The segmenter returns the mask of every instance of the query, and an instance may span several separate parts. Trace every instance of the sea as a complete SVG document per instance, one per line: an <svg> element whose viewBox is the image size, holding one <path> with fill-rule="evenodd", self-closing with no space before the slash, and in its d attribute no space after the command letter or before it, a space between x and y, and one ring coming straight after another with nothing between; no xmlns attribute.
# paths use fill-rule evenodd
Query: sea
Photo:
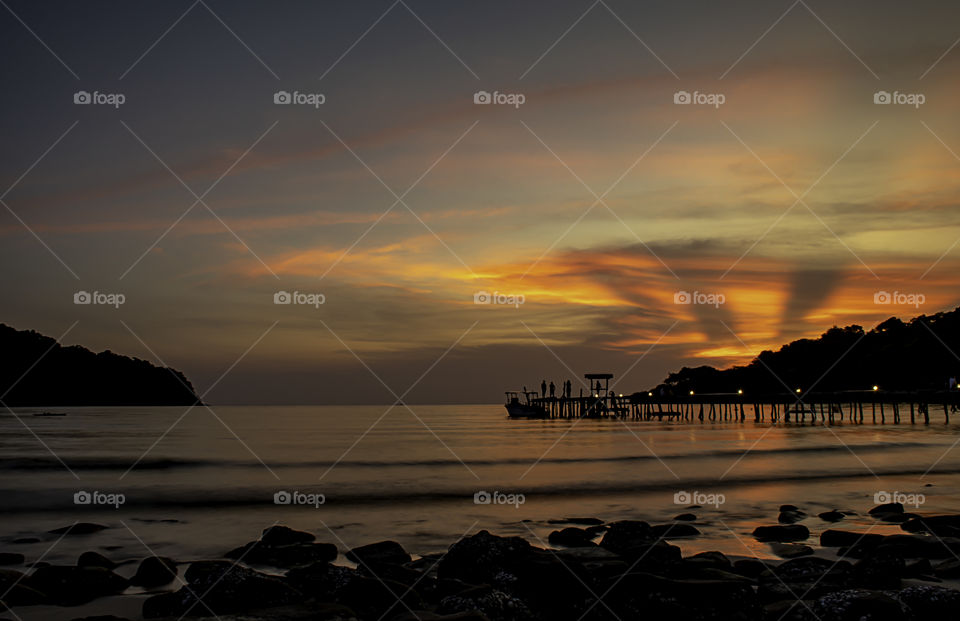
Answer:
<svg viewBox="0 0 960 621"><path fill-rule="evenodd" d="M386 539L398 541L415 556L444 552L456 540L484 529L499 535L518 535L547 548L549 534L569 518L634 519L666 524L679 514L694 513L701 536L672 540L687 554L716 549L734 556L776 558L770 546L750 536L757 525L777 524L778 506L792 503L806 513L814 548L820 532L832 526L881 533L900 532L898 525L879 522L866 513L878 503L898 500L917 514L960 513L960 428L932 409L930 424L837 422L645 421L606 419L510 420L501 404L483 405L309 406L221 406L185 408L55 408L66 416L37 416L45 410L25 407L0 413L0 552L22 552L30 563L73 564L80 554L91 549L116 560L132 561L154 554L185 561L219 557L277 523L308 531L342 550ZM93 534L64 536L50 532L78 522L93 523L108 527ZM838 526L823 522L816 514L835 509L850 513ZM22 607L23 621L39 617Z"/></svg>

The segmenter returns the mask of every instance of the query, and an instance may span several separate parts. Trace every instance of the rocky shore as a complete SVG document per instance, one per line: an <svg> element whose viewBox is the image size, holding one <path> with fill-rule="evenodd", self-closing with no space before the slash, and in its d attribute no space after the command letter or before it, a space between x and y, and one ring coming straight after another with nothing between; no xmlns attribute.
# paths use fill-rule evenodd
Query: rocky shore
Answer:
<svg viewBox="0 0 960 621"><path fill-rule="evenodd" d="M811 517L794 505L783 505L775 521L755 528L753 538L768 542L781 561L729 557L719 552L704 552L685 557L672 541L699 536L696 513L684 513L665 525L629 520L607 523L595 518L560 519L548 537L549 545L538 538L502 537L483 530L454 542L445 553L414 557L397 542L386 540L343 551L310 533L276 525L265 529L259 539L225 551L219 560L183 561L153 556L138 561L135 572L119 572L117 563L96 551L85 552L73 566L32 563L16 552L0 549L0 609L9 621L29 620L32 606L77 606L105 597L137 597L143 619L217 618L223 621L328 620L405 621L449 619L503 621L542 620L592 621L629 619L807 621L892 621L954 619L960 609L960 592L951 586L960 575L960 515L919 516L894 503L875 507L868 512L877 523L899 524L902 534L882 535L863 528L846 530L838 527L850 512L831 511ZM822 532L816 551L807 526L797 523L809 517L836 524ZM79 524L57 530L66 536L82 536L105 528L95 524ZM120 618L98 616L88 621L116 621Z"/></svg>

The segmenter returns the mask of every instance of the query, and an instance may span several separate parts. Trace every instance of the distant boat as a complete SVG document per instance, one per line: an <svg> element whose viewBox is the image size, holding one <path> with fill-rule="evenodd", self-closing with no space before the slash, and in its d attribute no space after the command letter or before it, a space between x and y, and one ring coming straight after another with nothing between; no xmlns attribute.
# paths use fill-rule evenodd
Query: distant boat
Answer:
<svg viewBox="0 0 960 621"><path fill-rule="evenodd" d="M524 392L525 402L521 402L518 391L505 391L506 399L505 407L511 418L544 418L548 417L547 411L541 406L530 403L529 397L529 393Z"/></svg>
<svg viewBox="0 0 960 621"><path fill-rule="evenodd" d="M53 412L45 411L43 412L39 412L33 413L33 416L56 417L57 416L64 416L68 415L64 412Z"/></svg>

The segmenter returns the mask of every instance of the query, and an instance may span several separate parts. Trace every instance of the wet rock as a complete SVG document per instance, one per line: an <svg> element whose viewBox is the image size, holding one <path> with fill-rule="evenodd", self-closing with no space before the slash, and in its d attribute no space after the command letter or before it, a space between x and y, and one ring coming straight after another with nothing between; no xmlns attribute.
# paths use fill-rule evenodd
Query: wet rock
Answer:
<svg viewBox="0 0 960 621"><path fill-rule="evenodd" d="M904 568L904 577L924 578L933 576L934 571L932 565L928 559L920 559L906 564Z"/></svg>
<svg viewBox="0 0 960 621"><path fill-rule="evenodd" d="M556 530L551 532L548 537L548 541L552 544L570 547L592 547L596 545L592 542L594 535L582 528L568 527L561 530Z"/></svg>
<svg viewBox="0 0 960 621"><path fill-rule="evenodd" d="M0 565L8 566L13 565L21 565L25 562L25 558L24 554L4 552L0 552Z"/></svg>
<svg viewBox="0 0 960 621"><path fill-rule="evenodd" d="M878 505L869 510L867 514L874 516L889 514L904 513L904 508L902 504L903 503L895 502Z"/></svg>
<svg viewBox="0 0 960 621"><path fill-rule="evenodd" d="M821 579L828 582L845 583L852 571L852 564L847 561L840 561L836 562L818 557L804 557L796 559L787 560L770 570L779 579L785 582L801 582Z"/></svg>
<svg viewBox="0 0 960 621"><path fill-rule="evenodd" d="M683 566L688 569L701 570L709 568L727 571L731 570L733 565L727 556L720 552L716 551L705 551L683 559Z"/></svg>
<svg viewBox="0 0 960 621"><path fill-rule="evenodd" d="M732 580L691 578L674 579L641 572L632 572L601 586L597 593L606 593L603 599L619 619L753 619L760 616L759 602L752 587L739 576L733 576ZM598 618L610 618L602 614L607 610L598 605Z"/></svg>
<svg viewBox="0 0 960 621"><path fill-rule="evenodd" d="M852 580L858 586L870 589L897 589L900 585L901 577L905 572L905 561L899 556L878 552L857 562L853 567Z"/></svg>
<svg viewBox="0 0 960 621"><path fill-rule="evenodd" d="M859 589L853 589L830 593L819 598L813 605L813 613L823 621L907 621L909 618L900 602L886 594L874 591Z"/></svg>
<svg viewBox="0 0 960 621"><path fill-rule="evenodd" d="M278 546L265 545L260 541L253 541L227 552L224 556L231 559L242 559L244 563L284 568L289 568L311 564L315 562L335 560L339 553L335 545L324 543L302 543Z"/></svg>
<svg viewBox="0 0 960 621"><path fill-rule="evenodd" d="M801 510L797 506L790 504L784 504L779 506L779 512L797 512Z"/></svg>
<svg viewBox="0 0 960 621"><path fill-rule="evenodd" d="M411 557L400 544L394 541L383 541L354 548L347 552L346 558L357 563L386 563L403 564L411 561Z"/></svg>
<svg viewBox="0 0 960 621"><path fill-rule="evenodd" d="M876 545L880 543L884 536L879 534L871 533L860 533L840 530L828 529L821 534L820 541L820 545L824 547L847 547L862 544L871 544Z"/></svg>
<svg viewBox="0 0 960 621"><path fill-rule="evenodd" d="M404 584L387 579L370 578L361 576L352 580L342 588L338 594L338 601L350 607L363 619L379 619L392 616L404 611L423 607L420 596Z"/></svg>
<svg viewBox="0 0 960 621"><path fill-rule="evenodd" d="M696 536L701 534L699 530L692 525L684 523L672 523L668 524L653 525L650 529L651 534L656 538L661 538L666 539L671 538Z"/></svg>
<svg viewBox="0 0 960 621"><path fill-rule="evenodd" d="M947 579L960 578L960 560L955 559L951 559L938 564L934 569L934 573L937 577Z"/></svg>
<svg viewBox="0 0 960 621"><path fill-rule="evenodd" d="M443 599L436 612L446 615L479 611L492 621L526 621L536 617L523 601L505 592L487 587L477 587L458 594L449 596Z"/></svg>
<svg viewBox="0 0 960 621"><path fill-rule="evenodd" d="M138 567L134 576L130 579L130 583L137 586L148 587L162 586L171 582L175 579L178 573L177 564L172 559L165 557L151 556L143 560Z"/></svg>
<svg viewBox="0 0 960 621"><path fill-rule="evenodd" d="M350 568L335 565L325 562L319 562L307 566L290 569L285 575L285 581L298 591L304 594L319 600L334 600L337 593L346 587L348 583L360 576L358 571Z"/></svg>
<svg viewBox="0 0 960 621"><path fill-rule="evenodd" d="M960 537L960 515L941 515L937 516L933 516L912 518L900 525L902 530L913 533L929 532L941 537Z"/></svg>
<svg viewBox="0 0 960 621"><path fill-rule="evenodd" d="M127 588L129 581L106 568L98 567L50 566L36 569L27 579L28 586L47 595L55 604L69 606L83 604L100 597L120 593Z"/></svg>
<svg viewBox="0 0 960 621"><path fill-rule="evenodd" d="M696 515L692 513L685 513L674 516L673 520L678 521L685 521L683 522L691 521L695 521L698 519Z"/></svg>
<svg viewBox="0 0 960 621"><path fill-rule="evenodd" d="M753 536L760 541L772 541L781 542L800 541L808 539L810 534L807 526L797 524L791 525L759 526L753 532Z"/></svg>
<svg viewBox="0 0 960 621"><path fill-rule="evenodd" d="M48 602L47 595L27 585L27 576L21 572L7 569L0 569L0 594L2 594L2 602L10 606L25 606L43 604Z"/></svg>
<svg viewBox="0 0 960 621"><path fill-rule="evenodd" d="M781 524L793 524L802 520L806 517L805 513L797 511L781 511L778 517L778 522Z"/></svg>
<svg viewBox="0 0 960 621"><path fill-rule="evenodd" d="M829 522L837 522L843 520L845 517L844 513L839 511L833 510L818 514L818 517L823 520Z"/></svg>
<svg viewBox="0 0 960 621"><path fill-rule="evenodd" d="M814 551L810 546L801 544L789 544L772 542L770 545L771 551L780 558L789 559L812 555Z"/></svg>
<svg viewBox="0 0 960 621"><path fill-rule="evenodd" d="M498 575L505 571L509 572L509 568L520 560L531 555L533 548L526 540L520 537L501 537L491 534L485 529L472 536L463 538L452 545L438 566L438 578L458 579L471 584L491 584L495 582Z"/></svg>
<svg viewBox="0 0 960 621"><path fill-rule="evenodd" d="M741 559L734 562L731 571L738 574L746 577L755 578L759 576L764 572L770 569L768 565L762 561L755 559Z"/></svg>
<svg viewBox="0 0 960 621"><path fill-rule="evenodd" d="M652 535L650 525L643 521L623 520L610 524L600 543L601 546L615 553L620 554L630 549L635 549L647 546L656 538Z"/></svg>
<svg viewBox="0 0 960 621"><path fill-rule="evenodd" d="M929 585L913 585L905 588L893 596L908 606L917 620L955 618L956 612L960 607L960 592L952 589Z"/></svg>
<svg viewBox="0 0 960 621"><path fill-rule="evenodd" d="M260 541L263 545L272 547L279 546L293 545L303 543L309 543L315 541L315 536L308 532L298 531L282 525L276 525L263 530Z"/></svg>
<svg viewBox="0 0 960 621"><path fill-rule="evenodd" d="M597 580L613 576L617 576L627 572L629 568L629 564L614 553L598 546L578 547L556 550L556 554L563 562L573 565L579 564L592 579Z"/></svg>
<svg viewBox="0 0 960 621"><path fill-rule="evenodd" d="M92 551L88 551L81 554L77 561L76 565L79 567L100 567L108 569L113 569L118 565L98 552Z"/></svg>
<svg viewBox="0 0 960 621"><path fill-rule="evenodd" d="M72 525L48 531L50 534L67 535L81 535L92 534L107 529L107 526L93 523L78 522Z"/></svg>
<svg viewBox="0 0 960 621"><path fill-rule="evenodd" d="M143 606L143 618L222 615L298 603L304 596L280 579L225 561L199 561L190 565L185 574L187 585L174 592L158 594L145 600Z"/></svg>

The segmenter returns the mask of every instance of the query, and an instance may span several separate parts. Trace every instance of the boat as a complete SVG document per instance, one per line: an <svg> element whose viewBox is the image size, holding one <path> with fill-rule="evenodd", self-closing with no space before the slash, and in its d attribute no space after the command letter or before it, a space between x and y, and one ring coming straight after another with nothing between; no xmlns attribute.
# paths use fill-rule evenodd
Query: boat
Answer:
<svg viewBox="0 0 960 621"><path fill-rule="evenodd" d="M523 392L524 397L524 401L521 401L518 391L505 391L506 401L505 406L511 418L548 418L548 413L542 406L536 405L530 402L529 395L535 393Z"/></svg>

